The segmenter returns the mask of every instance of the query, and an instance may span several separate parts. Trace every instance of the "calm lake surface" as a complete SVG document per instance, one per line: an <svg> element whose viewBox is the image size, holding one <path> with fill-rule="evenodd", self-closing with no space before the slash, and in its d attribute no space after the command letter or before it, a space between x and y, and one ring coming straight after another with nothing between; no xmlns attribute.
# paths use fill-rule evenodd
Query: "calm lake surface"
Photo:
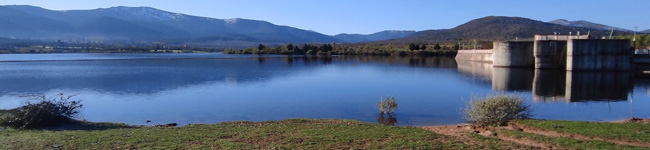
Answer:
<svg viewBox="0 0 650 150"><path fill-rule="evenodd" d="M463 123L461 112L473 94L481 96L497 93L512 93L521 95L533 108L534 118L593 121L610 121L633 117L650 117L650 80L630 72L572 72L515 68L494 68L490 64L470 62L456 62L453 58L441 57L355 57L343 56L327 58L309 58L303 57L207 54L1 54L0 59L0 109L16 108L26 101L24 95L41 93L52 95L57 93L80 94L74 98L82 100L83 108L80 118L90 121L122 122L135 125L148 125L168 123L189 124L244 120L251 121L280 120L290 118L324 118L353 119L362 121L401 125L439 125ZM399 105L393 117L380 116L376 107L378 101L385 96L395 96Z"/></svg>

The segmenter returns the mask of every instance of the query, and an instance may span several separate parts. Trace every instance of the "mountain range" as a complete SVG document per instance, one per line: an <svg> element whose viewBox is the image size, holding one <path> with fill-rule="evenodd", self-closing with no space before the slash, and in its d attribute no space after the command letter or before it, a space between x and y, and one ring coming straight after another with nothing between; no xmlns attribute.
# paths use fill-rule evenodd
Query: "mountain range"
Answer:
<svg viewBox="0 0 650 150"><path fill-rule="evenodd" d="M490 16L476 19L450 29L415 31L399 31L389 30L366 35L358 34L340 34L331 36L308 30L300 29L288 26L277 25L264 21L235 18L231 19L219 19L195 16L170 12L148 7L116 7L87 10L73 10L59 11L24 5L7 5L0 7L0 37L6 37L10 39L39 40L53 41L62 40L82 42L87 41L150 41L165 42L171 44L189 44L212 47L247 47L261 43L278 45L286 43L346 43L369 42L410 43L416 42L425 43L448 41L457 41L466 39L503 40L512 40L518 38L529 38L536 34L552 34L556 32L563 34L579 31L584 34L588 32L594 35L608 35L610 30L614 29L618 33L629 33L629 30L583 21L556 20L549 22L545 22L518 17Z"/></svg>
<svg viewBox="0 0 650 150"><path fill-rule="evenodd" d="M365 34L340 34L333 36L336 38L343 41L351 43L364 42L376 41L380 41L392 39L397 39L406 37L411 35L416 32L414 31L403 31L393 30L389 30L387 31L383 31L371 34L363 35Z"/></svg>
<svg viewBox="0 0 650 150"><path fill-rule="evenodd" d="M536 34L569 34L570 32L573 34L578 34L577 32L584 34L590 33L592 35L597 36L609 35L610 31L605 29L586 27L582 27L567 25L563 25L518 17L494 16L488 16L481 18L475 19L450 29L430 30L420 31L404 38L385 41L387 42L401 44L417 42L417 43L448 42L456 42L462 40L472 39L487 40L504 40L531 39ZM626 34L631 33L628 31L618 31L614 34Z"/></svg>
<svg viewBox="0 0 650 150"><path fill-rule="evenodd" d="M230 41L251 42L268 42L281 43L294 42L298 43L317 42L343 42L330 36L311 31L304 30L286 26L275 25L265 21L242 19L218 19L194 16L169 12L147 7L114 7L102 9L84 10L54 11L32 6L11 5L9 6L0 6L0 36L22 39L51 40L62 39L87 40L95 41L108 40L141 41L173 41L196 42Z"/></svg>

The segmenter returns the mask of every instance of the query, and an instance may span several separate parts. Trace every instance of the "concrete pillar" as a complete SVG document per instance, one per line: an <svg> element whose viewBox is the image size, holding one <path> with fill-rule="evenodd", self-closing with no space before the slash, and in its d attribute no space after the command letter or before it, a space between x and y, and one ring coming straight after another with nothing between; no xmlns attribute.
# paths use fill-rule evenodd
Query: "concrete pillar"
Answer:
<svg viewBox="0 0 650 150"><path fill-rule="evenodd" d="M534 43L534 49L535 69L552 69L565 68L567 52L566 54L566 47L567 41L547 40L535 40Z"/></svg>
<svg viewBox="0 0 650 150"><path fill-rule="evenodd" d="M632 62L633 50L630 46L630 40L614 40L592 39L572 39L568 41L566 70L632 70Z"/></svg>
<svg viewBox="0 0 650 150"><path fill-rule="evenodd" d="M529 67L533 66L535 62L533 53L534 49L534 43L529 41L519 41L515 42L511 41L509 42L495 41L493 44L493 49L492 54L493 52L492 58L494 66L501 67Z"/></svg>

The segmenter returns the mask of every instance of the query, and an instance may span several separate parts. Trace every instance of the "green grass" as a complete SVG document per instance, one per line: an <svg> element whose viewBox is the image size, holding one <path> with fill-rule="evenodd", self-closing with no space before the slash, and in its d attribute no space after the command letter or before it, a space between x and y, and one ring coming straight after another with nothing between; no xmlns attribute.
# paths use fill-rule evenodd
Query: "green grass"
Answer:
<svg viewBox="0 0 650 150"><path fill-rule="evenodd" d="M53 148L70 149L137 149L141 148L166 149L358 149L475 149L451 138L413 127L395 127L376 124L370 124L349 120L323 120L301 119L290 119L281 121L251 122L227 122L209 125L199 124L168 128L144 127L133 127L103 124L109 128L95 128L91 130L84 128L69 130L58 131L58 129L48 130L0 130L0 149L49 149Z"/></svg>
<svg viewBox="0 0 650 150"><path fill-rule="evenodd" d="M611 139L616 139L634 141L642 142L646 143L650 143L650 124L630 123L617 123L595 122L564 121L550 120L527 120L518 120L514 122L525 125L534 128L549 130L566 133L577 134L593 137L599 137Z"/></svg>
<svg viewBox="0 0 650 150"><path fill-rule="evenodd" d="M540 143L545 143L551 145L562 147L564 149L582 149L597 150L604 149L602 150L621 149L648 149L646 148L638 147L622 145L618 145L611 143L602 141L592 140L580 140L569 138L555 137L551 137L518 131L512 130L499 130L498 133L508 136L519 139L527 139L536 141Z"/></svg>
<svg viewBox="0 0 650 150"><path fill-rule="evenodd" d="M227 122L216 124L200 124L177 127L160 128L156 127L139 127L116 123L95 123L79 121L73 124L30 130L11 129L0 127L0 149L530 149L531 147L499 139L495 137L486 137L473 133L467 133L475 146L470 146L460 141L458 137L443 136L436 133L413 127L397 127L366 123L350 120L291 119L279 121L251 122ZM646 133L649 128L649 124L594 123L588 122L535 120L516 120L515 123L522 124L534 128L606 138L647 140L650 133ZM645 149L640 147L613 144L608 142L595 140L583 140L560 137L551 137L514 130L498 129L497 133L501 136L507 136L519 139L526 139L567 149Z"/></svg>

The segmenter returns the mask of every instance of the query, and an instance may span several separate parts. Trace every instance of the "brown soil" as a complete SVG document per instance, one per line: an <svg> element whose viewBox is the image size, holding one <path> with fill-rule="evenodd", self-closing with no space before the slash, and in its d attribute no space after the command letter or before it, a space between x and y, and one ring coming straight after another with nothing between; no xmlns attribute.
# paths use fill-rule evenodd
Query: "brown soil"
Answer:
<svg viewBox="0 0 650 150"><path fill-rule="evenodd" d="M543 143L539 143L535 141L522 139L517 139L505 136L500 136L496 133L491 128L472 125L452 125L448 126L425 126L420 128L431 131L436 132L434 133L455 137L461 141L469 145L474 145L485 146L479 141L473 138L468 136L467 133L473 133L471 132L477 133L482 136L488 137L492 137L500 139L500 140L514 143L519 144L524 146L516 146L520 149L558 149L557 147ZM513 149L513 147L504 147L501 149Z"/></svg>
<svg viewBox="0 0 650 150"><path fill-rule="evenodd" d="M431 131L435 132L438 134L446 135L449 136L454 137L458 140L463 142L469 145L475 146L476 145L480 145L480 142L478 142L474 140L470 137L466 135L466 132L470 132L470 130L464 130L464 127L460 126L427 126L423 127L420 127L420 128Z"/></svg>
<svg viewBox="0 0 650 150"><path fill-rule="evenodd" d="M554 131L549 131L527 127L527 126L515 124L504 127L485 127L467 124L463 125L437 126L425 126L420 128L440 134L454 137L469 145L475 145L484 146L481 142L474 138L467 135L467 133L471 133L473 132L485 137L490 137L497 138L500 140L514 143L527 146L525 149L565 149L554 145L545 143L541 143L533 140L513 138L508 136L504 136L494 132L497 129L516 130L528 133L536 134L551 137L558 137L571 138L579 140L593 140L604 141L616 144L643 147L650 147L650 143L644 143L636 141L630 141L614 139L610 139L597 137L590 137L582 135L566 133L562 133ZM626 122L641 123L646 123L650 122L650 119L643 119L641 120L626 121ZM512 149L512 147L508 147L507 149Z"/></svg>
<svg viewBox="0 0 650 150"><path fill-rule="evenodd" d="M629 118L624 120L618 121L614 121L614 123L639 123L646 124L650 123L650 118L636 118L632 117L634 118Z"/></svg>
<svg viewBox="0 0 650 150"><path fill-rule="evenodd" d="M531 133L551 137L558 137L571 138L579 140L595 140L604 141L616 144L624 145L628 145L642 147L650 147L650 143L646 143L635 141L631 141L616 139L597 137L592 137L576 134L567 133L563 133L555 131L551 131L539 129L531 128L524 125L515 124L508 127L511 128L515 128L522 129L523 132Z"/></svg>

